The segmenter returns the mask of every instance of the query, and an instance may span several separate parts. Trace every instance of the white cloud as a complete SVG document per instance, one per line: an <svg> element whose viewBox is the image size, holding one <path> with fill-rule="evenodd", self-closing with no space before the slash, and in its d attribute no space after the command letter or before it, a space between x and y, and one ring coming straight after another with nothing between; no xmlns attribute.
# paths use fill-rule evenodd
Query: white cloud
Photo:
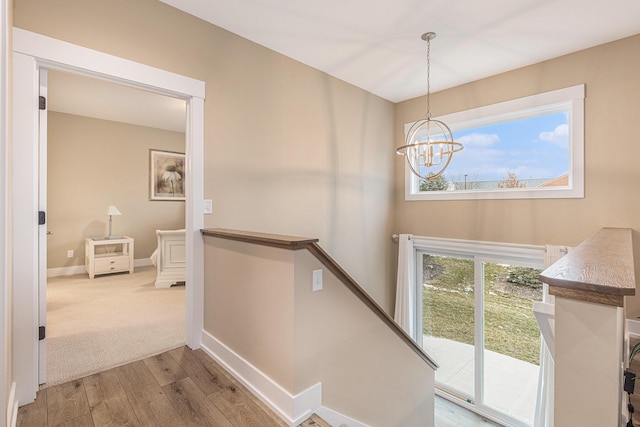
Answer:
<svg viewBox="0 0 640 427"><path fill-rule="evenodd" d="M547 131L539 133L539 140L547 142L560 147L565 148L568 146L568 140L569 130L567 124L561 124L552 131Z"/></svg>
<svg viewBox="0 0 640 427"><path fill-rule="evenodd" d="M466 135L460 138L459 142L461 142L464 147L476 148L480 148L487 147L494 145L499 142L500 138L497 134L493 134L471 133L473 134Z"/></svg>

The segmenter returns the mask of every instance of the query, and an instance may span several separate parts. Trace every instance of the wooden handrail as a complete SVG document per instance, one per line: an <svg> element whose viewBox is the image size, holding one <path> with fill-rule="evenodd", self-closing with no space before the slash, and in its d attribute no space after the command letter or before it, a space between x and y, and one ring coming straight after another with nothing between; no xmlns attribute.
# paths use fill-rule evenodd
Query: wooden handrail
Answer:
<svg viewBox="0 0 640 427"><path fill-rule="evenodd" d="M318 243L319 239L312 239L288 236L215 228L201 230L203 235L208 236L291 250L307 249L312 254L327 268L404 342L423 360L434 370L438 368L437 363L416 343L414 339L405 332L375 301L344 269L322 249Z"/></svg>
<svg viewBox="0 0 640 427"><path fill-rule="evenodd" d="M203 235L222 238L230 240L242 241L244 242L293 250L302 249L306 248L308 244L318 242L318 239L312 239L300 237L280 235L264 233L241 231L218 228L212 229L201 229Z"/></svg>
<svg viewBox="0 0 640 427"><path fill-rule="evenodd" d="M624 228L603 228L580 244L566 255L546 269L540 275L540 280L548 284L550 294L558 296L609 305L622 307L624 295L635 295L636 289L633 253L632 230Z"/></svg>

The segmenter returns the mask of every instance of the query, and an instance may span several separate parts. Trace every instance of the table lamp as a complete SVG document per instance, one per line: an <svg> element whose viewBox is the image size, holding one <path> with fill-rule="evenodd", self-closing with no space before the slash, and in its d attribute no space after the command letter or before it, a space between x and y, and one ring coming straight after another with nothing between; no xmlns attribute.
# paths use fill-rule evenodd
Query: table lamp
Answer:
<svg viewBox="0 0 640 427"><path fill-rule="evenodd" d="M122 214L118 209L117 207L113 205L109 205L108 208L107 215L109 215L109 234L107 238L108 240L113 239L112 232L112 216L117 215L122 215Z"/></svg>

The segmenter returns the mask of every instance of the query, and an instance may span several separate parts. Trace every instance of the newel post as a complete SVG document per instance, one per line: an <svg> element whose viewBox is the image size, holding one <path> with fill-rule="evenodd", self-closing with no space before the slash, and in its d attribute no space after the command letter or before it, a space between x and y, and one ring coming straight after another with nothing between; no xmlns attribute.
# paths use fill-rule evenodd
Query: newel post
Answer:
<svg viewBox="0 0 640 427"><path fill-rule="evenodd" d="M549 293L555 296L555 365L554 426L620 426L622 389L624 332L623 313L624 296L635 294L635 280L631 229L603 228L541 273L540 279L549 285Z"/></svg>

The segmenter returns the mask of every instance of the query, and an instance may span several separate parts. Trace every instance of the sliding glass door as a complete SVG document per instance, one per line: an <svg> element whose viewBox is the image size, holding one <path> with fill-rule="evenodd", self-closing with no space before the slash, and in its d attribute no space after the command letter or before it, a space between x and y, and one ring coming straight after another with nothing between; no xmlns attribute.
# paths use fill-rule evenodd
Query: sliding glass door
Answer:
<svg viewBox="0 0 640 427"><path fill-rule="evenodd" d="M479 411L512 425L532 425L536 399L540 345L540 333L532 311L532 302L542 300L542 285L537 278L540 271L538 261L530 262L505 258L487 257L477 253L448 253L443 251L421 249L417 251L418 324L422 329L418 337L426 351L441 365L436 372L436 385L441 391L474 407Z"/></svg>
<svg viewBox="0 0 640 427"><path fill-rule="evenodd" d="M422 297L418 299L422 304L422 330L423 347L428 350L440 366L436 373L436 381L449 390L466 399L473 399L475 387L475 319L474 284L474 267L472 259L431 254L420 252L418 256L418 273L416 277L422 278Z"/></svg>

